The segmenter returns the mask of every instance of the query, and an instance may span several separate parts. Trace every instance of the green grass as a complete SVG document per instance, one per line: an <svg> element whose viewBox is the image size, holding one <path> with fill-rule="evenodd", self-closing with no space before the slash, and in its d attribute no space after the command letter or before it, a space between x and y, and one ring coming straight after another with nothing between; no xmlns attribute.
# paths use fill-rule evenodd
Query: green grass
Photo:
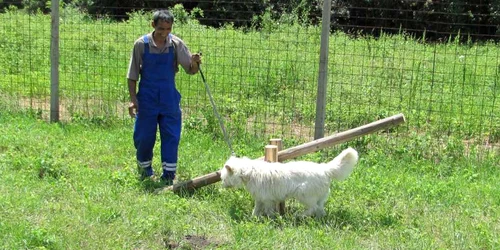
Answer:
<svg viewBox="0 0 500 250"><path fill-rule="evenodd" d="M296 202L287 202L288 215L274 220L251 218L252 199L244 190L224 190L219 183L204 187L191 194L153 194L150 183L139 182L137 178L132 139L132 125L119 122L97 123L89 120L70 123L50 124L29 113L13 113L1 111L0 116L0 232L1 249L161 249L168 245L183 247L187 249L199 246L233 249L356 249L365 248L390 249L495 249L500 247L500 186L499 156L495 154L482 154L481 162L475 159L475 152L469 153L471 157L464 157L465 148L451 140L438 158L432 155L438 145L431 137L416 135L412 137L376 134L331 149L305 156L309 160L326 161L348 145L359 149L361 159L355 171L346 181L332 184L332 191L326 206L327 216L320 220L312 218L300 220L289 214L302 209ZM218 170L230 154L223 140L213 139L213 135L184 128L180 147L179 178L184 180ZM234 138L236 154L257 157L263 153L263 142L256 137ZM155 167L159 171L157 161Z"/></svg>

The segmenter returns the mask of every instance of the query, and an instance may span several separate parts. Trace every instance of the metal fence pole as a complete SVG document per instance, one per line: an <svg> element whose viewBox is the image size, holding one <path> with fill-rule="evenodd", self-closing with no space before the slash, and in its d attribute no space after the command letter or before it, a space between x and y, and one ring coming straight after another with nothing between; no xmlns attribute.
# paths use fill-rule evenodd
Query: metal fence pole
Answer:
<svg viewBox="0 0 500 250"><path fill-rule="evenodd" d="M51 69L51 85L50 92L51 90L50 109L50 122L58 122L59 120L59 70L58 72L59 66L59 0L51 0L51 45L50 49Z"/></svg>
<svg viewBox="0 0 500 250"><path fill-rule="evenodd" d="M326 95L328 76L327 78L328 66L329 43L330 29L331 6L332 6L331 0L324 0L323 6L322 19L322 27L321 40L319 70L318 82L317 91L316 114L315 129L315 134L314 139L318 139L324 137L325 110L326 108Z"/></svg>

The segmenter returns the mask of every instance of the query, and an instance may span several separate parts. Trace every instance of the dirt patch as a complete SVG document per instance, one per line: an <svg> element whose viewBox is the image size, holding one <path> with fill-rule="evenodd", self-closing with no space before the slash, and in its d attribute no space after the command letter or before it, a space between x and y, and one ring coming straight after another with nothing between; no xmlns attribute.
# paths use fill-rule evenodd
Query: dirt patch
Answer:
<svg viewBox="0 0 500 250"><path fill-rule="evenodd" d="M487 137L482 139L472 139L464 140L462 141L465 147L465 155L470 156L472 150L476 150L480 152L493 152L491 153L500 155L500 142L496 141L497 142L493 142L488 138ZM478 157L482 157L486 155L485 154L478 154Z"/></svg>
<svg viewBox="0 0 500 250"><path fill-rule="evenodd" d="M167 250L168 249L196 249L217 248L221 244L216 242L208 239L203 236L191 235L187 235L183 237L183 239L178 242L176 242L172 240L168 240L165 242Z"/></svg>
<svg viewBox="0 0 500 250"><path fill-rule="evenodd" d="M104 100L96 98L78 98L70 99L61 97L59 100L59 121L71 121L72 117L76 115L92 117L99 116L123 118L128 118L128 102L122 102L114 100ZM50 119L50 96L38 98L38 97L18 96L12 100L10 104L13 106L24 110L29 109L36 111L39 119L48 120Z"/></svg>

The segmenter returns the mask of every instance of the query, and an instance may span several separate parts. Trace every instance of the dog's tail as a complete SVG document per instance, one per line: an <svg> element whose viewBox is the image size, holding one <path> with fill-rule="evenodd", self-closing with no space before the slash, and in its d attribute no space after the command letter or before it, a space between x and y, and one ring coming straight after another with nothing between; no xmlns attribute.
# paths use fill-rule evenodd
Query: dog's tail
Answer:
<svg viewBox="0 0 500 250"><path fill-rule="evenodd" d="M350 175L354 168L358 160L358 155L357 151L350 147L341 152L341 153L326 165L329 167L328 174L330 177L338 181L341 181L345 179Z"/></svg>

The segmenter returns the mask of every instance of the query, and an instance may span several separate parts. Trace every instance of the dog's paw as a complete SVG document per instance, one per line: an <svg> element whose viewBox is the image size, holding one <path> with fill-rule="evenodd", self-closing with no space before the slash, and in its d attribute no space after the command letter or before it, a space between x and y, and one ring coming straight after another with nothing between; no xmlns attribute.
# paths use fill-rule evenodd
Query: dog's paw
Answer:
<svg viewBox="0 0 500 250"><path fill-rule="evenodd" d="M323 218L326 214L325 210L323 209L317 209L315 213L316 218Z"/></svg>

